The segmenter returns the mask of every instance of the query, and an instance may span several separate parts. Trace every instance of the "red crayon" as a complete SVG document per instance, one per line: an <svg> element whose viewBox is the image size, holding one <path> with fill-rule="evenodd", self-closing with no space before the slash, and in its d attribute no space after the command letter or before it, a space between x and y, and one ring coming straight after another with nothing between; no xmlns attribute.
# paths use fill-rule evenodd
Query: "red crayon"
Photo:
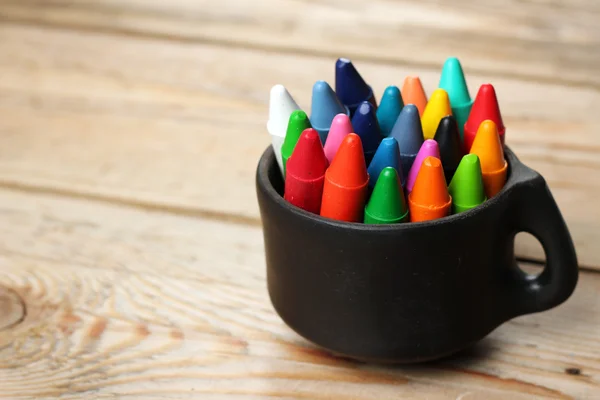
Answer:
<svg viewBox="0 0 600 400"><path fill-rule="evenodd" d="M464 145L465 153L469 153L479 127L484 120L492 120L496 125L502 146L504 146L505 140L505 127L503 123L497 98L494 87L490 84L483 84L479 89L468 118L464 127Z"/></svg>
<svg viewBox="0 0 600 400"><path fill-rule="evenodd" d="M321 204L325 175L328 165L328 161L325 156L319 135L315 129L310 128L303 131L296 145L292 154L287 163L286 172L284 199L296 206L312 213L319 214L321 208Z"/></svg>
<svg viewBox="0 0 600 400"><path fill-rule="evenodd" d="M365 162L362 143L359 136L354 133L350 133L343 140L331 164L326 173L323 191L323 198L320 212L323 217L350 222L362 222L364 217L364 209L367 195L369 178Z"/></svg>

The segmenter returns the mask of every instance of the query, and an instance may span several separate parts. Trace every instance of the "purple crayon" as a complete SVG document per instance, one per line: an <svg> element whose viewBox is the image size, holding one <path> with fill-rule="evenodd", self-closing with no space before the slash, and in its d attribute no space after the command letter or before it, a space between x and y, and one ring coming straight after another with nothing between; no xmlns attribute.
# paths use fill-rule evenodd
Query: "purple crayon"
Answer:
<svg viewBox="0 0 600 400"><path fill-rule="evenodd" d="M415 183L419 171L423 162L427 157L432 156L440 159L440 154L438 144L435 140L429 139L424 141L422 145L408 174L406 182L406 189L407 193L411 192Z"/></svg>

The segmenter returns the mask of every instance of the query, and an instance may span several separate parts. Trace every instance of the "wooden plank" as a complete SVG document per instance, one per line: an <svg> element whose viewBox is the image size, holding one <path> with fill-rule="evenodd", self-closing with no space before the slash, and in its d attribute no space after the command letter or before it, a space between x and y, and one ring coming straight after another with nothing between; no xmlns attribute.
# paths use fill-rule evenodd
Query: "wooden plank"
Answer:
<svg viewBox="0 0 600 400"><path fill-rule="evenodd" d="M51 398L61 396L70 399L119 397L133 399L157 396L172 398L380 399L384 398L475 399L586 398L600 391L600 346L597 340L597 328L600 324L600 274L584 272L579 288L567 303L549 312L522 317L505 324L469 351L440 362L394 368L357 363L332 357L293 333L274 313L266 292L262 236L259 228L210 221L62 197L0 190L0 233L4 239L0 247L0 304L10 303L2 293L16 293L27 309L19 322L0 328L0 393L7 398ZM0 321L13 314L19 303L14 307L0 307Z"/></svg>
<svg viewBox="0 0 600 400"><path fill-rule="evenodd" d="M318 54L330 57L343 55L362 60L366 59L422 67L440 67L444 57L452 54L460 57L469 69L490 76L517 76L538 81L558 81L571 85L600 87L597 66L600 62L600 29L597 22L600 17L598 3L589 0L577 2L495 1L476 2L461 0L450 3L437 0L415 2L380 0L366 2L359 0L331 0L324 2L290 0L228 1L226 5L209 0L179 0L166 2L157 0L108 0L94 1L78 0L66 2L59 0L4 0L0 15L3 19L38 24L55 24L87 30L102 30L129 34L182 40L218 42L233 46L264 48L285 52Z"/></svg>
<svg viewBox="0 0 600 400"><path fill-rule="evenodd" d="M0 104L6 116L0 120L0 182L6 186L23 186L100 198L148 207L258 224L258 213L254 191L254 171L258 158L269 142L265 129L268 90L273 83L285 82L303 107L308 108L312 82L322 77L331 79L331 60L305 56L285 56L239 49L235 50L208 45L143 40L99 34L52 30L6 25L0 28ZM508 131L507 142L527 164L538 170L547 178L574 236L581 263L594 268L600 267L600 253L594 244L600 239L600 211L594 202L600 195L600 173L596 153L600 147L599 126L594 113L600 106L600 94L591 90L498 78L496 85ZM400 80L410 69L364 62L361 67L379 92L388 84ZM531 258L543 258L538 248L527 243L519 243L519 255ZM437 71L424 69L422 75L429 90L436 84ZM485 81L484 77L471 74L469 82L473 88Z"/></svg>

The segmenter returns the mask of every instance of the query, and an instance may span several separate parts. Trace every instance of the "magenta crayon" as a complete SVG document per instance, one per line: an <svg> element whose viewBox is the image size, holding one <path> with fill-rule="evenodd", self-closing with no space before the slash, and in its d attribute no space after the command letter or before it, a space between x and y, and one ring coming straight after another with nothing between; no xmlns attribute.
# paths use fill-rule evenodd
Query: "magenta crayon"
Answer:
<svg viewBox="0 0 600 400"><path fill-rule="evenodd" d="M429 139L425 140L421 147L409 172L408 177L406 183L406 189L407 193L411 192L413 188L423 161L428 157L434 157L440 160L440 156L438 144L435 140Z"/></svg>
<svg viewBox="0 0 600 400"><path fill-rule="evenodd" d="M324 152L330 164L332 162L339 147L346 135L353 132L353 128L349 117L345 114L337 114L332 122L331 127L324 146Z"/></svg>
<svg viewBox="0 0 600 400"><path fill-rule="evenodd" d="M328 162L325 156L319 135L315 129L309 128L302 133L288 162L287 161L284 197L287 201L296 206L305 210L316 214L320 213L325 175L328 166Z"/></svg>

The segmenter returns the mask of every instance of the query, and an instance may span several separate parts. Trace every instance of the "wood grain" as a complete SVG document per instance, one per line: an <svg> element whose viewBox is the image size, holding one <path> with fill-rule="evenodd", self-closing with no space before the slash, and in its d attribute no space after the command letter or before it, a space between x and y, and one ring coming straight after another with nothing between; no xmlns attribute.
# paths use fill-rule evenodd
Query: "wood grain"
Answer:
<svg viewBox="0 0 600 400"><path fill-rule="evenodd" d="M264 0L257 2L230 0L221 6L212 0L179 0L166 2L157 0L102 0L98 1L78 0L66 2L59 0L4 0L0 15L4 19L29 23L69 26L81 30L100 30L147 37L157 37L175 40L213 42L228 46L268 49L282 53L317 54L331 58L343 55L362 60L373 60L407 66L438 67L447 55L457 55L473 70L489 76L521 77L530 81L561 82L569 85L590 86L600 89L597 67L600 63L600 31L597 22L600 17L598 3L590 0L575 2L544 1L488 0L484 2L427 0L418 2L381 0L368 1L354 0L303 1L299 0Z"/></svg>
<svg viewBox="0 0 600 400"><path fill-rule="evenodd" d="M262 236L259 228L198 219L62 197L0 190L0 233L4 239L0 247L0 288L17 293L27 310L24 319L0 331L0 398L22 399L47 398L87 399L116 397L126 399L150 398L255 399L377 399L388 398L419 399L546 399L589 398L600 390L599 312L600 274L584 272L578 290L566 304L548 312L522 317L505 324L472 349L445 361L416 366L383 367L336 359L298 337L274 314L266 291ZM5 320L5 308L0 306L0 320Z"/></svg>
<svg viewBox="0 0 600 400"><path fill-rule="evenodd" d="M94 198L222 220L259 225L254 189L254 169L260 155L269 142L265 129L268 90L273 83L284 82L306 109L310 103L310 86L321 77L332 79L332 60L310 56L282 55L240 49L234 50L211 45L140 39L63 30L4 25L0 29L0 104L8 118L0 119L0 183L6 187L26 188L34 191L68 193L85 198ZM546 177L572 231L581 263L592 268L600 268L600 254L594 245L600 238L600 211L594 202L600 195L600 166L595 155L600 148L595 110L600 108L600 93L587 89L499 78L495 81L508 131L507 140L523 161ZM360 67L379 92L390 82L398 83L411 69L365 62ZM543 258L541 248L530 242L519 242L518 254L528 258ZM421 72L429 91L434 87L439 72L427 68ZM474 88L487 78L471 73L469 83Z"/></svg>

